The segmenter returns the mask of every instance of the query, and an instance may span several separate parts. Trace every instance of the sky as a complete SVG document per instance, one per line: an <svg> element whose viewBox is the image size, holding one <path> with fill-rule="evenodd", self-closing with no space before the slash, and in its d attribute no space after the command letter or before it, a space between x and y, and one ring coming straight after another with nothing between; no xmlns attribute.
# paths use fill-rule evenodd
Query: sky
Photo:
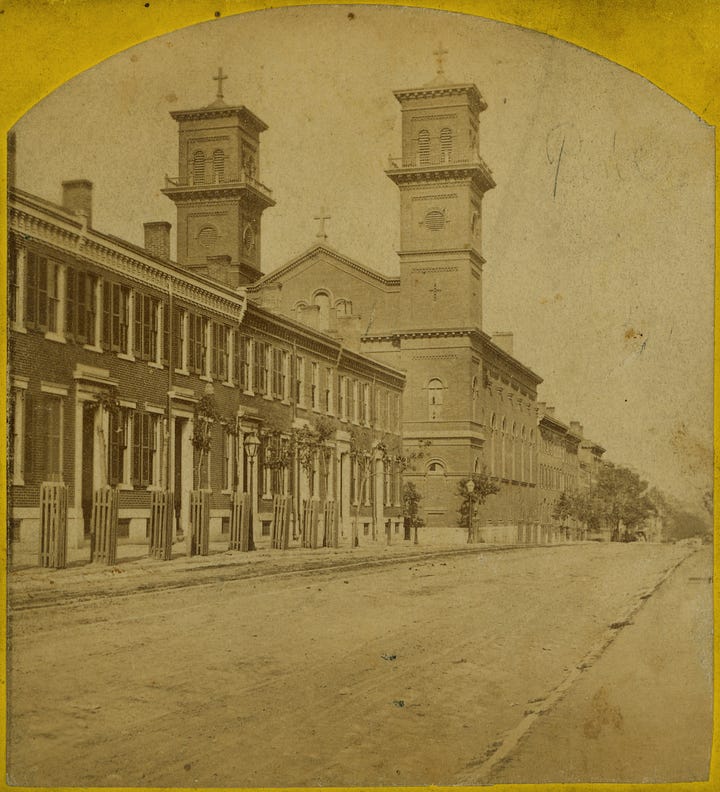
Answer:
<svg viewBox="0 0 720 792"><path fill-rule="evenodd" d="M400 155L400 109L392 90L420 87L435 77L434 51L440 42L447 51L444 68L448 80L477 84L489 107L481 116L480 151L498 186L484 197L484 331L513 331L515 356L544 378L538 398L554 406L561 421L580 420L587 436L607 448L607 458L632 467L669 494L697 507L712 482L713 250L714 130L643 78L596 55L546 35L475 17L420 9L361 6L311 6L241 14L190 27L133 47L74 78L35 106L17 124L17 186L59 203L62 179L87 178L94 182L93 225L99 230L142 245L142 222L175 219L174 204L161 193L165 175L177 175L177 126L168 112L205 106L215 99L217 67L226 73L225 102L245 105L270 126L261 138L260 180L272 189L277 205L263 214L262 268L267 273L316 244L319 208L326 208L328 243L346 255L387 274L398 274L399 200L397 189L384 173L389 155Z"/></svg>

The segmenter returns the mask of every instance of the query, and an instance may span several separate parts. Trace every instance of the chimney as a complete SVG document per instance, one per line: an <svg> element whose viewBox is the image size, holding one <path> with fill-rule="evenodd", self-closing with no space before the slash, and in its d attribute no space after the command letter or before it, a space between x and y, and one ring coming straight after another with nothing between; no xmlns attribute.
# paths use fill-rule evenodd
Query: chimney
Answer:
<svg viewBox="0 0 720 792"><path fill-rule="evenodd" d="M571 421L569 425L572 432L582 438L583 436L583 425L576 421Z"/></svg>
<svg viewBox="0 0 720 792"><path fill-rule="evenodd" d="M207 266L207 276L212 279L230 286L234 286L231 269L231 256L226 254L206 256Z"/></svg>
<svg viewBox="0 0 720 792"><path fill-rule="evenodd" d="M170 237L171 223L164 221L144 222L144 246L146 251L151 255L164 260L170 260Z"/></svg>
<svg viewBox="0 0 720 792"><path fill-rule="evenodd" d="M8 189L12 189L15 185L16 175L16 133L13 131L9 131L7 137L7 185Z"/></svg>
<svg viewBox="0 0 720 792"><path fill-rule="evenodd" d="M63 193L62 204L63 208L69 211L85 217L88 227L92 227L92 192L93 184L88 180L80 179L62 182Z"/></svg>
<svg viewBox="0 0 720 792"><path fill-rule="evenodd" d="M492 341L504 351L510 355L513 355L513 332L497 332L492 334Z"/></svg>
<svg viewBox="0 0 720 792"><path fill-rule="evenodd" d="M280 294L282 287L282 282L275 282L263 286L260 296L261 305L268 310L278 313L281 313Z"/></svg>

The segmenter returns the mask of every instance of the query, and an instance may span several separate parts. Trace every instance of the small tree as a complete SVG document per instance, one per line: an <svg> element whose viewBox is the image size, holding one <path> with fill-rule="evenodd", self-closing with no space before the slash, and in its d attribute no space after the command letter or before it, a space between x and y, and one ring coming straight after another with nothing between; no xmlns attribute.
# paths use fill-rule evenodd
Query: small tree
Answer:
<svg viewBox="0 0 720 792"><path fill-rule="evenodd" d="M89 412L95 413L98 409L102 409L108 417L110 431L122 431L119 424L122 413L122 409L118 399L117 388L111 386L110 390L98 392L95 401L84 402L84 409ZM109 472L109 449L110 441L106 438L104 429L101 423L97 430L102 446L103 479L107 485L115 486L118 482L111 482Z"/></svg>
<svg viewBox="0 0 720 792"><path fill-rule="evenodd" d="M385 433L375 445L375 449L380 454L386 472L394 469L396 473L401 476L408 470L415 470L417 463L423 458L432 442L428 440L420 440L416 449L403 451L399 437ZM418 517L419 522L415 525L414 538L414 544L418 543L417 529L425 524L424 520ZM405 488L401 492L405 517L408 513L406 509ZM412 487L416 494L418 503L422 497L413 483ZM408 529L411 525L406 521L405 525ZM418 507L416 503L416 517Z"/></svg>
<svg viewBox="0 0 720 792"><path fill-rule="evenodd" d="M458 525L468 528L468 543L473 543L477 541L477 534L474 522L475 507L484 504L488 496L498 493L501 487L492 480L485 469L480 473L473 474L471 478L464 478L458 483L457 492L461 499L458 521ZM474 485L472 492L468 491L468 483L471 479Z"/></svg>
<svg viewBox="0 0 720 792"><path fill-rule="evenodd" d="M418 535L418 530L425 525L425 520L419 515L419 506L422 496L414 483L410 481L406 481L403 486L402 495L403 504L404 526L413 533L413 544L419 544Z"/></svg>
<svg viewBox="0 0 720 792"><path fill-rule="evenodd" d="M358 539L359 515L362 498L371 475L373 459L373 441L372 432L367 429L353 429L350 434L350 457L355 467L356 476L355 483L354 525L351 538L351 547L358 546ZM375 538L375 528L373 520L373 538Z"/></svg>
<svg viewBox="0 0 720 792"><path fill-rule="evenodd" d="M211 448L212 442L212 428L214 424L222 422L221 416L215 404L213 397L209 394L205 394L198 402L195 407L193 419L193 433L190 441L195 451L195 462L193 474L194 486L199 489L203 489L203 481L204 461Z"/></svg>
<svg viewBox="0 0 720 792"><path fill-rule="evenodd" d="M575 508L571 495L563 491L557 501L553 513L553 518L563 523L568 519L576 517Z"/></svg>

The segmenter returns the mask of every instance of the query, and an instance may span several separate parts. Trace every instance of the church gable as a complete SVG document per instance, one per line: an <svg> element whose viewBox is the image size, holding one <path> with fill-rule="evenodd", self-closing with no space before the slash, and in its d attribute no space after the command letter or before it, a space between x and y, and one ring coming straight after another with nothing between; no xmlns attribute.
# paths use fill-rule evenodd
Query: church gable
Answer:
<svg viewBox="0 0 720 792"><path fill-rule="evenodd" d="M398 293L399 284L397 280L389 279L323 246L317 246L302 256L269 274L249 292L250 296L270 308L319 330L341 338L353 346L358 345L360 336L378 323L380 317L388 315L391 299Z"/></svg>

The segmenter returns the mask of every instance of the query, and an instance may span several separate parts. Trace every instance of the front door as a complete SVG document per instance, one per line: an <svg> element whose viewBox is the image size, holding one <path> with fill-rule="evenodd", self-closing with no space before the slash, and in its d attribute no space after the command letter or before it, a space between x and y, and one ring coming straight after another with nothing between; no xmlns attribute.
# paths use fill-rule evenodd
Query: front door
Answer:
<svg viewBox="0 0 720 792"><path fill-rule="evenodd" d="M192 457L187 458L185 446L185 437L188 422L186 418L176 417L174 421L173 443L173 487L175 528L176 534L183 533L187 525L184 503L189 496L191 486L187 488L187 468L189 467L192 476Z"/></svg>
<svg viewBox="0 0 720 792"><path fill-rule="evenodd" d="M81 493L81 507L83 522L83 532L85 540L90 537L91 529L91 521L94 484L95 442L95 429L96 409L92 409L89 404L83 408L82 429L82 470Z"/></svg>

